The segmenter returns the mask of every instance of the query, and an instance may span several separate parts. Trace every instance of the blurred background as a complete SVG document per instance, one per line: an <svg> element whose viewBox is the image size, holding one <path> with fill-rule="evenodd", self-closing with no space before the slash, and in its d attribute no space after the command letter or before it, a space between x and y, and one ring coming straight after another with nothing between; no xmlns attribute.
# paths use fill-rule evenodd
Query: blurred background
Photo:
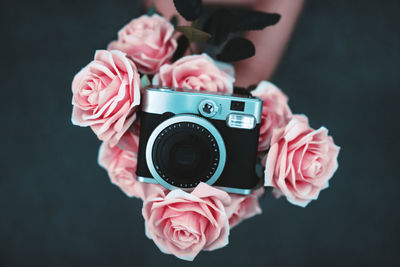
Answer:
<svg viewBox="0 0 400 267"><path fill-rule="evenodd" d="M116 187L110 184L106 172L97 165L97 154L100 143L90 129L73 127L70 121L71 111L71 82L74 75L93 58L95 49L104 49L109 41L115 39L118 30L129 21L140 14L140 1L71 1L0 1L1 57L1 92L0 119L1 123L0 228L0 266L182 266L190 264L163 253L144 235L144 223L141 213L142 201L128 198ZM200 266L399 266L400 236L399 192L400 184L398 152L400 148L399 140L400 54L399 16L400 2L396 0L378 1L345 0L325 1L310 0L306 3L286 52L272 80L290 97L290 105L294 113L308 114L312 128L326 126L338 145L342 147L339 157L339 168L326 190L305 209L291 205L284 199L275 200L271 195L261 199L263 214L249 219L231 231L229 246L212 252L202 252L191 265Z"/></svg>

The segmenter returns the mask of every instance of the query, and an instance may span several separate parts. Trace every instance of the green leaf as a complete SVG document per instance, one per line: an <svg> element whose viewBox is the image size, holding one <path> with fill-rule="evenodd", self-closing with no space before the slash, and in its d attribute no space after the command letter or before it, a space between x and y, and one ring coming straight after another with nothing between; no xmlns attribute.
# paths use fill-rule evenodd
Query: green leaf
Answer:
<svg viewBox="0 0 400 267"><path fill-rule="evenodd" d="M275 25L280 20L281 16L276 13L267 13L258 11L250 10L241 10L233 13L233 24L232 31L234 32L238 31L261 30L268 26Z"/></svg>
<svg viewBox="0 0 400 267"><path fill-rule="evenodd" d="M231 32L232 26L232 14L231 10L219 8L210 15L204 24L203 30L211 34L212 36L209 42L216 45L219 45L225 42Z"/></svg>
<svg viewBox="0 0 400 267"><path fill-rule="evenodd" d="M173 56L172 60L173 62L177 60L183 56L187 50L189 46L189 41L185 35L181 35L178 39L177 41L178 45L176 50Z"/></svg>
<svg viewBox="0 0 400 267"><path fill-rule="evenodd" d="M176 31L180 32L185 35L190 42L207 42L207 41L211 36L209 33L205 32L191 26L179 26L175 27Z"/></svg>
<svg viewBox="0 0 400 267"><path fill-rule="evenodd" d="M152 5L148 11L147 10L147 15L150 16L154 15L155 14L160 14L157 10L155 6L156 5Z"/></svg>
<svg viewBox="0 0 400 267"><path fill-rule="evenodd" d="M144 88L151 84L151 83L147 75L143 75L141 79L141 87Z"/></svg>
<svg viewBox="0 0 400 267"><path fill-rule="evenodd" d="M170 20L170 23L175 27L176 27L178 23L178 19L177 16L172 16Z"/></svg>
<svg viewBox="0 0 400 267"><path fill-rule="evenodd" d="M238 38L231 39L224 47L221 53L216 56L217 60L228 62L231 62L245 59L250 57L254 55L255 53L255 48L252 42L242 37L236 37Z"/></svg>
<svg viewBox="0 0 400 267"><path fill-rule="evenodd" d="M202 11L202 0L173 0L176 9L182 17L189 21L193 21L199 17Z"/></svg>
<svg viewBox="0 0 400 267"><path fill-rule="evenodd" d="M192 21L191 26L195 28L199 28L197 26L199 22L199 19L196 19Z"/></svg>

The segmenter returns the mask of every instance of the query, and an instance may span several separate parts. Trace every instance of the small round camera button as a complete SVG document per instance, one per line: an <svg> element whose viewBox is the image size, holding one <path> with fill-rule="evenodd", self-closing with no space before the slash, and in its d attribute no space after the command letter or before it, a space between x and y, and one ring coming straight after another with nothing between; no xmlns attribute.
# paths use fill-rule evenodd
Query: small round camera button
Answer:
<svg viewBox="0 0 400 267"><path fill-rule="evenodd" d="M213 117L218 111L218 107L216 103L212 100L208 99L205 99L200 102L198 109L200 114L205 117Z"/></svg>

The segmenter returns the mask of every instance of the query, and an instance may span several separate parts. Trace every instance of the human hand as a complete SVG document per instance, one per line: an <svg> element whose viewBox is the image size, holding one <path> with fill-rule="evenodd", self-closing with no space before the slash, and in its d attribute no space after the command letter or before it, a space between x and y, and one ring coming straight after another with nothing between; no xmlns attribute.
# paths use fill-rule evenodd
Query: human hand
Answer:
<svg viewBox="0 0 400 267"><path fill-rule="evenodd" d="M235 76L236 80L235 85L241 87L246 87L252 84L256 84L262 80L270 80L276 68L290 38L299 14L305 1L303 0L204 0L204 4L219 5L229 5L237 7L244 7L259 11L271 13L276 13L281 14L281 18L278 24L260 31L251 31L246 33L246 38L252 41L256 50L256 56L235 63ZM146 0L145 4L147 8L153 5L159 10L162 10L163 15L167 18L177 14L179 19L181 25L190 25L190 22L187 21L177 13L172 0Z"/></svg>

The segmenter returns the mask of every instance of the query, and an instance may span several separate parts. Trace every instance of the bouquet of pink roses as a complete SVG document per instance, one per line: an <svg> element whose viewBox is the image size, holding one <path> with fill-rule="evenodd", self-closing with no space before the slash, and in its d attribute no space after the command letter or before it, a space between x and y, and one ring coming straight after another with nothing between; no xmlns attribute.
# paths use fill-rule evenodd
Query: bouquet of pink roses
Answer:
<svg viewBox="0 0 400 267"><path fill-rule="evenodd" d="M237 88L233 86L235 79L232 65L220 61L231 62L255 55L254 45L243 37L230 38L232 32L261 29L279 22L279 15L250 11L240 13L227 10L216 10L199 29L197 19L201 12L201 1L174 0L175 5L179 13L188 20L193 21L192 26L178 26L175 17L169 21L155 12L154 7L148 14L132 20L118 32L118 39L110 43L107 50L97 50L93 60L74 77L72 85L73 99L72 124L80 126L89 126L101 141L98 160L100 166L106 169L112 183L116 185L128 196L142 199L146 235L155 242L161 251L186 260L193 260L201 250L214 250L227 245L230 230L244 220L262 212L257 199L265 193L265 187L272 187L275 197L284 196L292 204L304 207L312 200L317 199L320 191L328 187L328 183L338 166L337 159L339 149L324 127L315 130L310 127L306 116L293 114L289 108L287 96L273 84L262 80L258 85L247 88ZM228 193L210 184L200 183L191 191L179 189L170 190L160 185L138 182L136 175L139 140L139 123L137 112L141 104L141 92L149 85L209 92L232 93L244 90L263 101L258 144L258 157L264 169L263 186L256 188L248 195ZM186 55L188 50L194 50L196 42L203 49L208 43L219 54L207 53ZM229 22L217 24L220 17ZM249 23L248 16L252 17Z"/></svg>

